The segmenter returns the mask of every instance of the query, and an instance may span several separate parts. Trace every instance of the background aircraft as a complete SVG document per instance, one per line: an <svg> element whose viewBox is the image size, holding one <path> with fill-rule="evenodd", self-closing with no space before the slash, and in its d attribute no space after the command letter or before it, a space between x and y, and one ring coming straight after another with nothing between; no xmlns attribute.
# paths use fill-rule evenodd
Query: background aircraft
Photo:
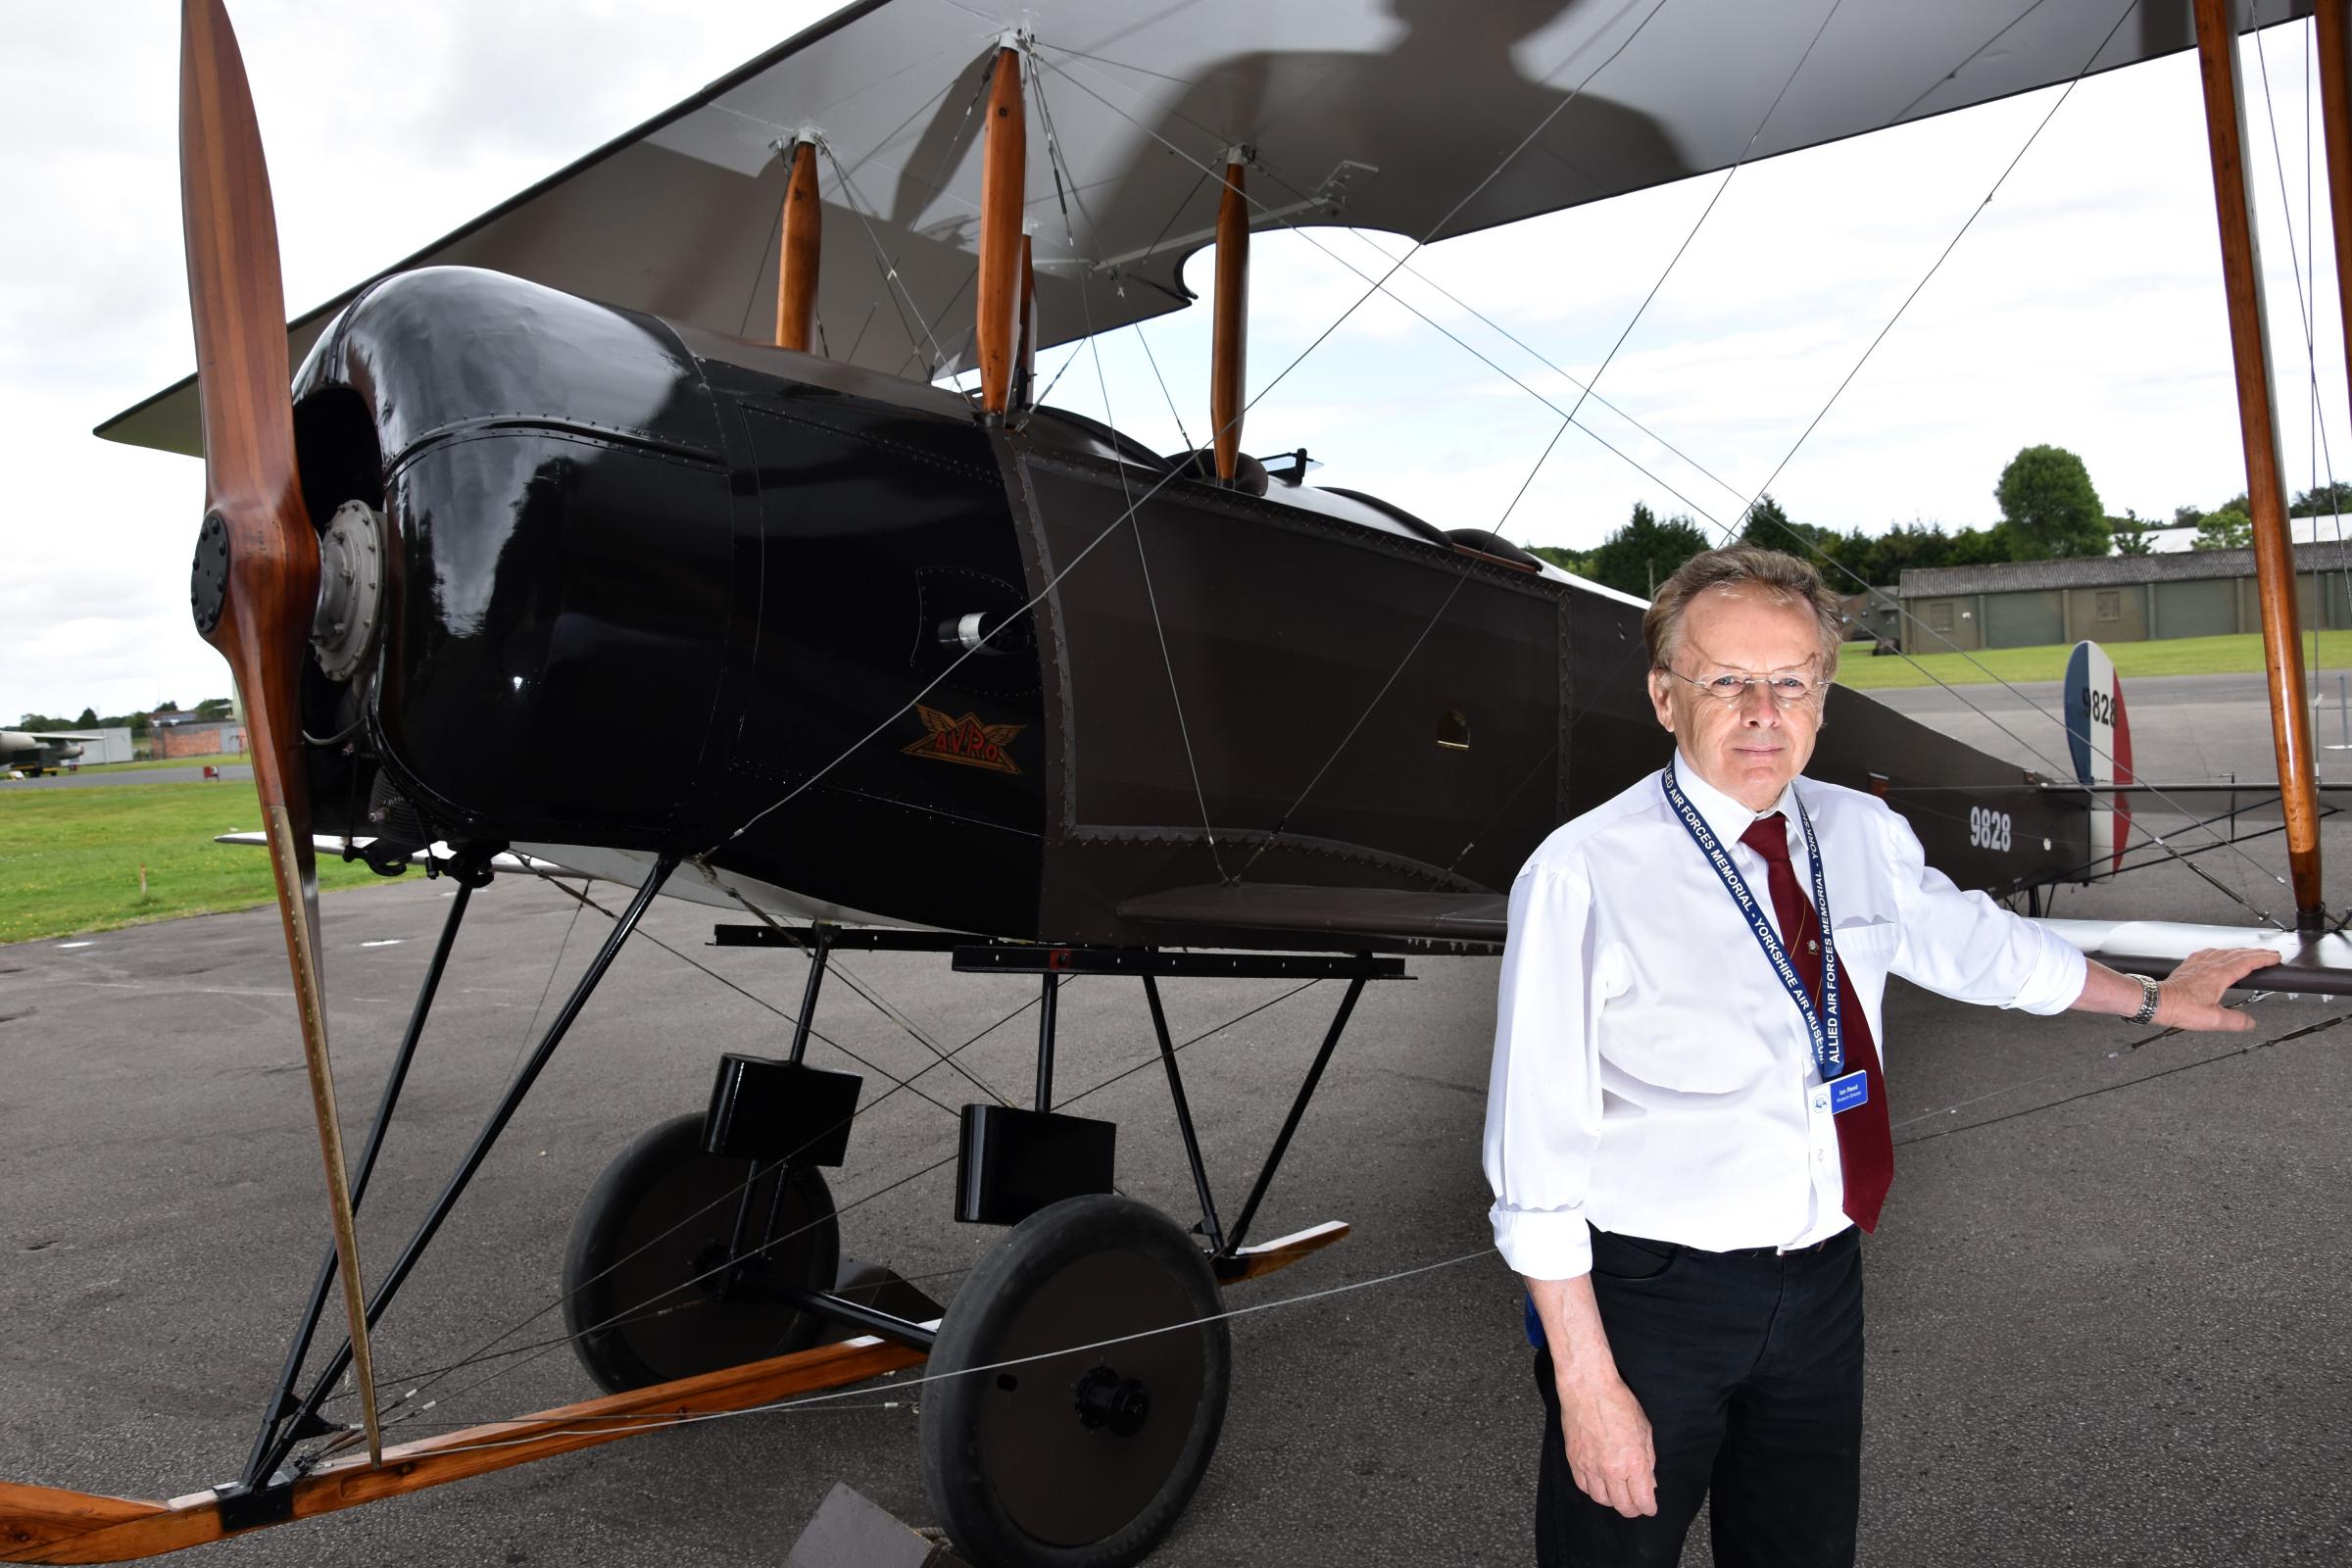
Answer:
<svg viewBox="0 0 2352 1568"><path fill-rule="evenodd" d="M74 762L83 755L83 742L104 739L99 736L74 732L37 733L0 730L0 769L20 770L31 776Z"/></svg>

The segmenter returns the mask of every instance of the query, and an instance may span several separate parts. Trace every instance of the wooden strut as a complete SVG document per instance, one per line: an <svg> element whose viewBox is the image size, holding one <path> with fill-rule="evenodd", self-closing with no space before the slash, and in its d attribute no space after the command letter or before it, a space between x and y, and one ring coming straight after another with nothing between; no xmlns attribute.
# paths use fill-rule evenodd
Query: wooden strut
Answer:
<svg viewBox="0 0 2352 1568"><path fill-rule="evenodd" d="M862 1337L795 1353L427 1438L386 1449L379 1466L357 1454L328 1461L294 1482L273 1523L310 1518L670 1427L699 1415L738 1412L822 1391L841 1388L924 1363L925 1352L872 1337ZM219 1494L208 1491L158 1503L0 1481L0 1562L53 1564L117 1562L154 1556L249 1533L224 1526ZM1329 1222L1242 1251L1228 1280L1262 1278L1345 1239L1350 1230L1344 1222Z"/></svg>
<svg viewBox="0 0 2352 1568"><path fill-rule="evenodd" d="M1019 51L1004 46L997 53L985 125L977 282L975 344L981 378L981 408L985 414L1001 416L1007 409L1015 356L1015 333L1021 288L1026 140Z"/></svg>
<svg viewBox="0 0 2352 1568"><path fill-rule="evenodd" d="M2313 757L2300 643L2293 551L2288 531L2259 264L2243 154L2243 108L2230 0L2195 0L2195 21L2250 507L2275 743L2298 929L2315 932L2325 926Z"/></svg>
<svg viewBox="0 0 2352 1568"><path fill-rule="evenodd" d="M807 353L811 346L819 278L822 207L819 195L814 142L803 137L793 147L791 172L781 216L775 328L775 343L780 347Z"/></svg>
<svg viewBox="0 0 2352 1568"><path fill-rule="evenodd" d="M1230 483L1238 470L1244 414L1248 276L1249 214L1244 188L1245 165L1237 155L1226 164L1215 234L1215 293L1212 340L1211 405L1212 442L1217 479Z"/></svg>

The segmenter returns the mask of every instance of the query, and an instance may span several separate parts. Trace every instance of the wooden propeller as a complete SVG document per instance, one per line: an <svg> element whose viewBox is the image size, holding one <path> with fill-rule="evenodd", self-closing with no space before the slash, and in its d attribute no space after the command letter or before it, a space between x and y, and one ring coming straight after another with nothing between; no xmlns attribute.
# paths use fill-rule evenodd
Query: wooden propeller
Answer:
<svg viewBox="0 0 2352 1568"><path fill-rule="evenodd" d="M357 1379L371 1455L381 1452L351 1204L328 1057L318 953L318 917L310 808L300 746L300 679L320 578L318 540L302 499L295 455L285 313L272 204L252 99L236 41L220 0L184 0L182 23L180 151L184 237L204 429L207 504L193 565L192 604L199 630L228 661L238 689L270 846L326 1174Z"/></svg>

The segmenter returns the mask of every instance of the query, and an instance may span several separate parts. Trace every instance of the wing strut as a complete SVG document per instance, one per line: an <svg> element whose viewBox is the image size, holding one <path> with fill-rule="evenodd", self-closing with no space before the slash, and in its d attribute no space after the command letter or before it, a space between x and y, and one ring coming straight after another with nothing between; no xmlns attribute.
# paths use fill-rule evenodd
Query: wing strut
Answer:
<svg viewBox="0 0 2352 1568"><path fill-rule="evenodd" d="M1018 298L1023 277L1022 259L1026 143L1020 50L1007 46L999 49L987 109L978 260L975 354L981 372L983 413L1001 417L1006 411L1012 378Z"/></svg>
<svg viewBox="0 0 2352 1568"><path fill-rule="evenodd" d="M1249 227L1249 212L1244 187L1246 150L1236 147L1227 156L1216 227L1214 318L1212 339L1211 436L1217 478L1230 483L1237 472L1245 406L1245 384Z"/></svg>
<svg viewBox="0 0 2352 1568"><path fill-rule="evenodd" d="M2288 534L2257 247L2250 217L2237 49L2230 0L2195 0L2195 19L2250 505L2270 699L2298 928L2309 934L2325 927L2311 739L2300 643L2292 547ZM2331 176L2331 200L2340 196L2338 182Z"/></svg>
<svg viewBox="0 0 2352 1568"><path fill-rule="evenodd" d="M806 353L810 347L818 289L822 211L818 187L815 144L805 133L791 147L791 172L782 214L779 246L775 339L777 346Z"/></svg>

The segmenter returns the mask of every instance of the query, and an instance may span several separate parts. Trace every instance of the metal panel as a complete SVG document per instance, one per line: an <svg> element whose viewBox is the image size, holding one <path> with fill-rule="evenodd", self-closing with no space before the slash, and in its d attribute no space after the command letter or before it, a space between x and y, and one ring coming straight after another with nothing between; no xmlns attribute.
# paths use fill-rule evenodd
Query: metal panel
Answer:
<svg viewBox="0 0 2352 1568"><path fill-rule="evenodd" d="M2068 591L2069 616L2074 640L2086 639L2102 643L2145 640L2149 634L2146 616L2146 596L2140 584L2122 584L2111 586L2079 588Z"/></svg>
<svg viewBox="0 0 2352 1568"><path fill-rule="evenodd" d="M2234 582L2228 578L2156 583L2156 618L2165 638L2234 634L2239 630Z"/></svg>
<svg viewBox="0 0 2352 1568"><path fill-rule="evenodd" d="M2065 641L2063 591L2052 589L1984 595L1983 646L1990 648L2054 646Z"/></svg>

